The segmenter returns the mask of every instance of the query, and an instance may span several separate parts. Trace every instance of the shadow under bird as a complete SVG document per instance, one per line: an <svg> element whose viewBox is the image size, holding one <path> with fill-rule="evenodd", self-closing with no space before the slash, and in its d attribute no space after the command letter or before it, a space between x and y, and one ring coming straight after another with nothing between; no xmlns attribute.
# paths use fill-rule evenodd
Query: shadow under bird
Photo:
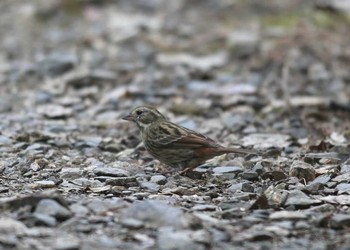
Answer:
<svg viewBox="0 0 350 250"><path fill-rule="evenodd" d="M206 161L216 156L229 153L250 154L256 154L256 152L250 150L237 148L228 148L221 145L212 139L202 134L173 123L168 120L155 108L146 106L141 106L134 109L122 119L134 122L138 127L141 133L141 138L147 151L155 158L161 162L171 167L190 170L202 164Z"/></svg>

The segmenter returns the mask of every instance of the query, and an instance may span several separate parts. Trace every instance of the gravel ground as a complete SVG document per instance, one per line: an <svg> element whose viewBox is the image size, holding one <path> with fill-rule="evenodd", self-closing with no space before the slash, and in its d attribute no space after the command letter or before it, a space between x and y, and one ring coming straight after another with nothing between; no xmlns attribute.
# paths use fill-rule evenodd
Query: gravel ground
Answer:
<svg viewBox="0 0 350 250"><path fill-rule="evenodd" d="M211 249L349 249L350 206L350 61L349 10L342 1L242 1L212 0L136 1L2 0L0 8L0 249L54 249L58 250L91 249L161 249L166 250ZM217 157L196 168L191 176L183 176L149 156L140 140L136 126L120 119L133 108L145 104L154 105L172 121L205 134L226 146L240 145L261 151L260 155L244 157L232 154Z"/></svg>

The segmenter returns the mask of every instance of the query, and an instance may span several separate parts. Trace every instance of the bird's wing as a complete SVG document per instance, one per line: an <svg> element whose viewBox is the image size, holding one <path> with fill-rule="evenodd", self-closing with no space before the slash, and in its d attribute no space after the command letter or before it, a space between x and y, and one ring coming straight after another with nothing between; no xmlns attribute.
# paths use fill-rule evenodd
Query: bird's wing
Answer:
<svg viewBox="0 0 350 250"><path fill-rule="evenodd" d="M192 148L192 149L204 147L215 147L219 146L215 141L199 133L170 122L164 122L153 128L151 128L147 134L148 138L146 139L150 141L156 146L161 147L184 148Z"/></svg>

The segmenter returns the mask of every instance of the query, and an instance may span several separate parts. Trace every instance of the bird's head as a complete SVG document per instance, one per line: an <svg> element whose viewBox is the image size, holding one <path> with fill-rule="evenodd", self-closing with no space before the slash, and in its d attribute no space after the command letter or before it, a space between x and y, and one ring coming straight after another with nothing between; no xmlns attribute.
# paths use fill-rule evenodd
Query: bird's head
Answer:
<svg viewBox="0 0 350 250"><path fill-rule="evenodd" d="M126 120L131 121L137 124L137 125L141 131L150 125L155 122L161 121L166 119L156 108L147 106L139 106L141 107L134 108L129 114L122 118L122 119Z"/></svg>

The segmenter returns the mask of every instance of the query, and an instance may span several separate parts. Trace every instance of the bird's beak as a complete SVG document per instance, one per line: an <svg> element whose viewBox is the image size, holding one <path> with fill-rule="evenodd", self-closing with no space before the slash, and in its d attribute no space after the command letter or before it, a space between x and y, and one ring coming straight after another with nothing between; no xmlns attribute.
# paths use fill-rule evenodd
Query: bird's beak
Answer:
<svg viewBox="0 0 350 250"><path fill-rule="evenodd" d="M135 120L133 115L129 114L121 118L124 120L133 121Z"/></svg>

